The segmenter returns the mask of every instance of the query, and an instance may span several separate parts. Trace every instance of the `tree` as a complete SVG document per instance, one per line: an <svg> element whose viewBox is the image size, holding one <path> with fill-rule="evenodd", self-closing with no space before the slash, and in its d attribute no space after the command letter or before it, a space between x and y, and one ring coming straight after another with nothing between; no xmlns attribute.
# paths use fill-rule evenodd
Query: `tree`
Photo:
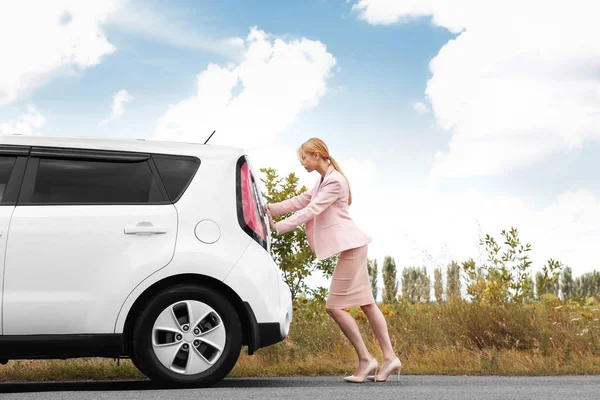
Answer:
<svg viewBox="0 0 600 400"><path fill-rule="evenodd" d="M535 276L535 285L537 297L539 298L550 291L548 289L548 285L544 282L544 278L542 272L538 271Z"/></svg>
<svg viewBox="0 0 600 400"><path fill-rule="evenodd" d="M371 288L374 299L377 299L378 289L377 285L378 269L377 260L373 259L373 260L368 259L367 262L369 276L370 280Z"/></svg>
<svg viewBox="0 0 600 400"><path fill-rule="evenodd" d="M461 296L460 269L461 270L460 266L457 262L453 261L448 265L446 272L447 273L446 284L446 296L448 300L455 298L460 298Z"/></svg>
<svg viewBox="0 0 600 400"><path fill-rule="evenodd" d="M416 267L405 267L402 271L401 280L402 298L407 301L413 303L417 301L416 299L418 296L417 288L417 284L416 284L418 272Z"/></svg>
<svg viewBox="0 0 600 400"><path fill-rule="evenodd" d="M431 280L426 270L426 267L422 267L422 273L420 276L421 279L419 280L418 285L419 293L420 297L419 301L426 302L430 302L431 292Z"/></svg>
<svg viewBox="0 0 600 400"><path fill-rule="evenodd" d="M502 230L501 234L504 238L503 247L493 237L488 234L480 241L480 245L484 246L487 254L487 260L483 265L477 266L473 260L463 263L467 284L467 293L472 296L473 301L481 301L491 304L504 304L508 302L524 302L525 285L529 283L527 279L531 262L527 253L532 250L530 244L523 245L519 238L517 228L511 227L510 231Z"/></svg>
<svg viewBox="0 0 600 400"><path fill-rule="evenodd" d="M558 297L559 293L559 281L560 273L562 268L562 264L558 261L551 259L542 267L542 271L538 271L536 274L536 289L537 297L540 298L544 294L549 293L553 294Z"/></svg>
<svg viewBox="0 0 600 400"><path fill-rule="evenodd" d="M383 289L383 303L387 304L391 304L397 302L398 284L396 274L396 265L394 259L389 256L385 256L384 260L382 272L384 286Z"/></svg>
<svg viewBox="0 0 600 400"><path fill-rule="evenodd" d="M436 300L436 301L440 302L443 301L443 290L442 273L442 269L441 267L437 267L434 271L434 293Z"/></svg>
<svg viewBox="0 0 600 400"><path fill-rule="evenodd" d="M574 284L574 288L575 296L580 300L585 300L590 297L600 295L600 273L595 270L589 273L586 273L575 279Z"/></svg>
<svg viewBox="0 0 600 400"><path fill-rule="evenodd" d="M271 247L273 257L283 274L284 279L290 288L294 300L299 293L309 293L318 298L322 297L323 288L318 288L314 290L309 289L305 283L306 278L316 271L322 272L327 277L331 277L337 259L333 257L326 260L318 261L309 246L304 229L295 229L282 235L272 232ZM298 187L299 180L294 173L290 173L285 179L279 177L275 169L271 168L261 168L260 172L264 174L261 180L266 189L266 193L261 193L268 203L277 203L298 195L306 191L306 186ZM275 221L287 218L290 214L274 217Z"/></svg>
<svg viewBox="0 0 600 400"><path fill-rule="evenodd" d="M529 273L527 275L523 277L524 282L523 283L523 294L522 298L523 302L528 303L530 303L535 300L534 287L534 282L532 277Z"/></svg>
<svg viewBox="0 0 600 400"><path fill-rule="evenodd" d="M565 267L561 275L561 289L563 300L567 301L573 298L575 294L574 287L574 283L572 275L572 271L571 267Z"/></svg>
<svg viewBox="0 0 600 400"><path fill-rule="evenodd" d="M428 275L425 267L405 267L402 272L402 294L403 298L412 303L421 302L429 302L431 289L431 281Z"/></svg>
<svg viewBox="0 0 600 400"><path fill-rule="evenodd" d="M466 294L470 296L473 302L477 303L485 301L485 297L487 285L486 276L482 267L478 267L474 260L472 258L462 263L462 267L465 273L466 279Z"/></svg>

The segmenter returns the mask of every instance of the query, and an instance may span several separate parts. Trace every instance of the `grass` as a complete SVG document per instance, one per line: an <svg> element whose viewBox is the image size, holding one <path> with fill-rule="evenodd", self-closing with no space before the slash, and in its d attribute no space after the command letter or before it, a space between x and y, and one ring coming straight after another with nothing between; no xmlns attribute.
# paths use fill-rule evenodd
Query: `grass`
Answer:
<svg viewBox="0 0 600 400"><path fill-rule="evenodd" d="M402 301L393 305L379 305L386 317L393 346L403 362L402 374L491 375L533 375L600 374L600 309L594 304L563 303L549 295L541 301L529 304L497 306L476 304L458 300L445 303L409 304ZM290 335L284 342L259 350L254 356L247 356L244 348L236 366L230 374L234 377L251 377L346 375L352 373L356 363L354 351L335 323L325 312L323 304L302 300L297 303ZM121 360L119 364L111 359L90 358L65 360L17 360L0 367L0 381L130 380L146 379L128 360ZM370 351L381 360L379 346L362 311L355 309L349 311L356 321Z"/></svg>
<svg viewBox="0 0 600 400"><path fill-rule="evenodd" d="M11 360L5 365L0 367L0 382L28 382L73 381L102 380L132 380L147 379L129 360L121 360L119 365L113 359L93 358L83 358L79 359L57 360Z"/></svg>

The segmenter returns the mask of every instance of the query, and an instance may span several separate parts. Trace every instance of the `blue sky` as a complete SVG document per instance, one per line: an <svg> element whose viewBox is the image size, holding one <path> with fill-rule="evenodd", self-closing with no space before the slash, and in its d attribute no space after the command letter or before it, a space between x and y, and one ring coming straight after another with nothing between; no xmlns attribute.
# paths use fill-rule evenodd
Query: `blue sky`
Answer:
<svg viewBox="0 0 600 400"><path fill-rule="evenodd" d="M408 178L423 179L422 173L410 174L416 170L422 170L432 162L432 154L447 143L448 134L431 127L433 120L413 112L412 105L421 99L429 76L428 63L445 43L455 35L440 27L435 27L425 18L406 24L380 28L359 21L350 4L340 1L301 0L285 2L285 7L275 7L273 1L245 2L233 1L131 2L122 12L141 10L147 13L164 16L167 21L188 28L196 34L214 38L229 37L245 37L252 26L282 37L302 37L323 42L338 61L328 84L332 91L321 99L319 106L302 113L291 133L278 137L278 143L293 147L312 134L327 138L336 151L350 154L358 148L369 148L372 152L403 148L402 160L382 156L382 163L403 164ZM150 136L160 116L168 106L193 93L195 76L210 63L224 64L233 60L223 55L174 45L110 22L103 30L117 50L98 65L81 72L77 77L63 76L51 81L28 98L47 117L44 131L60 133L142 137ZM98 128L97 122L109 114L113 94L123 87L136 98L123 117L112 123ZM18 106L0 111L5 120L14 117L23 110Z"/></svg>
<svg viewBox="0 0 600 400"><path fill-rule="evenodd" d="M597 268L590 250L600 237L600 184L595 172L600 169L600 80L581 66L596 65L599 54L594 38L593 2L582 0L578 11L547 4L541 16L537 0L524 6L515 0L484 6L473 0L456 0L453 6L438 0L406 1L379 0L189 1L90 0L85 7L65 0L56 0L34 16L28 15L28 3L0 5L0 49L6 61L0 69L0 133L15 132L45 135L73 135L202 141L216 128L215 143L240 144L251 149L258 166L274 166L283 173L296 172L308 187L317 179L301 171L293 152L306 139L315 135L325 140L351 180L356 200L352 215L375 238L369 256L380 259L389 253L402 265L439 265L480 255L476 244L479 230L496 235L514 225L521 229L524 240L533 243L535 268L554 257L573 267L576 274ZM552 22L560 17L563 22L560 33ZM118 92L130 100L114 101Z"/></svg>

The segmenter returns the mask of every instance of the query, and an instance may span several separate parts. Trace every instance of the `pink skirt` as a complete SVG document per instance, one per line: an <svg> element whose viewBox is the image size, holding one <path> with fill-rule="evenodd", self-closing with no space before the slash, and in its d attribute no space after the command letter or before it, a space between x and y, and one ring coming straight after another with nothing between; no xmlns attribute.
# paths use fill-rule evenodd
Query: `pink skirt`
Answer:
<svg viewBox="0 0 600 400"><path fill-rule="evenodd" d="M339 254L338 261L334 270L328 296L326 303L326 308L348 308L376 303L371 290L367 264L368 244L364 246L343 251Z"/></svg>

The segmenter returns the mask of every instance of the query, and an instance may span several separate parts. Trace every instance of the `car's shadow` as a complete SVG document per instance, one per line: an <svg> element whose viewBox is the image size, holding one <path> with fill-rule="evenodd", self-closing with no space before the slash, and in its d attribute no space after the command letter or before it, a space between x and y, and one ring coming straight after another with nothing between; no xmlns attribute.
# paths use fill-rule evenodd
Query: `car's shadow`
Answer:
<svg viewBox="0 0 600 400"><path fill-rule="evenodd" d="M182 387L156 383L148 380L140 380L138 381L95 381L73 382L31 382L9 383L0 383L0 393L50 392L63 391L134 391L153 390L176 389L187 389L195 387ZM347 384L340 379L329 380L316 378L307 378L303 379L293 378L229 378L221 381L210 388L257 388L306 387L325 386L329 387Z"/></svg>

